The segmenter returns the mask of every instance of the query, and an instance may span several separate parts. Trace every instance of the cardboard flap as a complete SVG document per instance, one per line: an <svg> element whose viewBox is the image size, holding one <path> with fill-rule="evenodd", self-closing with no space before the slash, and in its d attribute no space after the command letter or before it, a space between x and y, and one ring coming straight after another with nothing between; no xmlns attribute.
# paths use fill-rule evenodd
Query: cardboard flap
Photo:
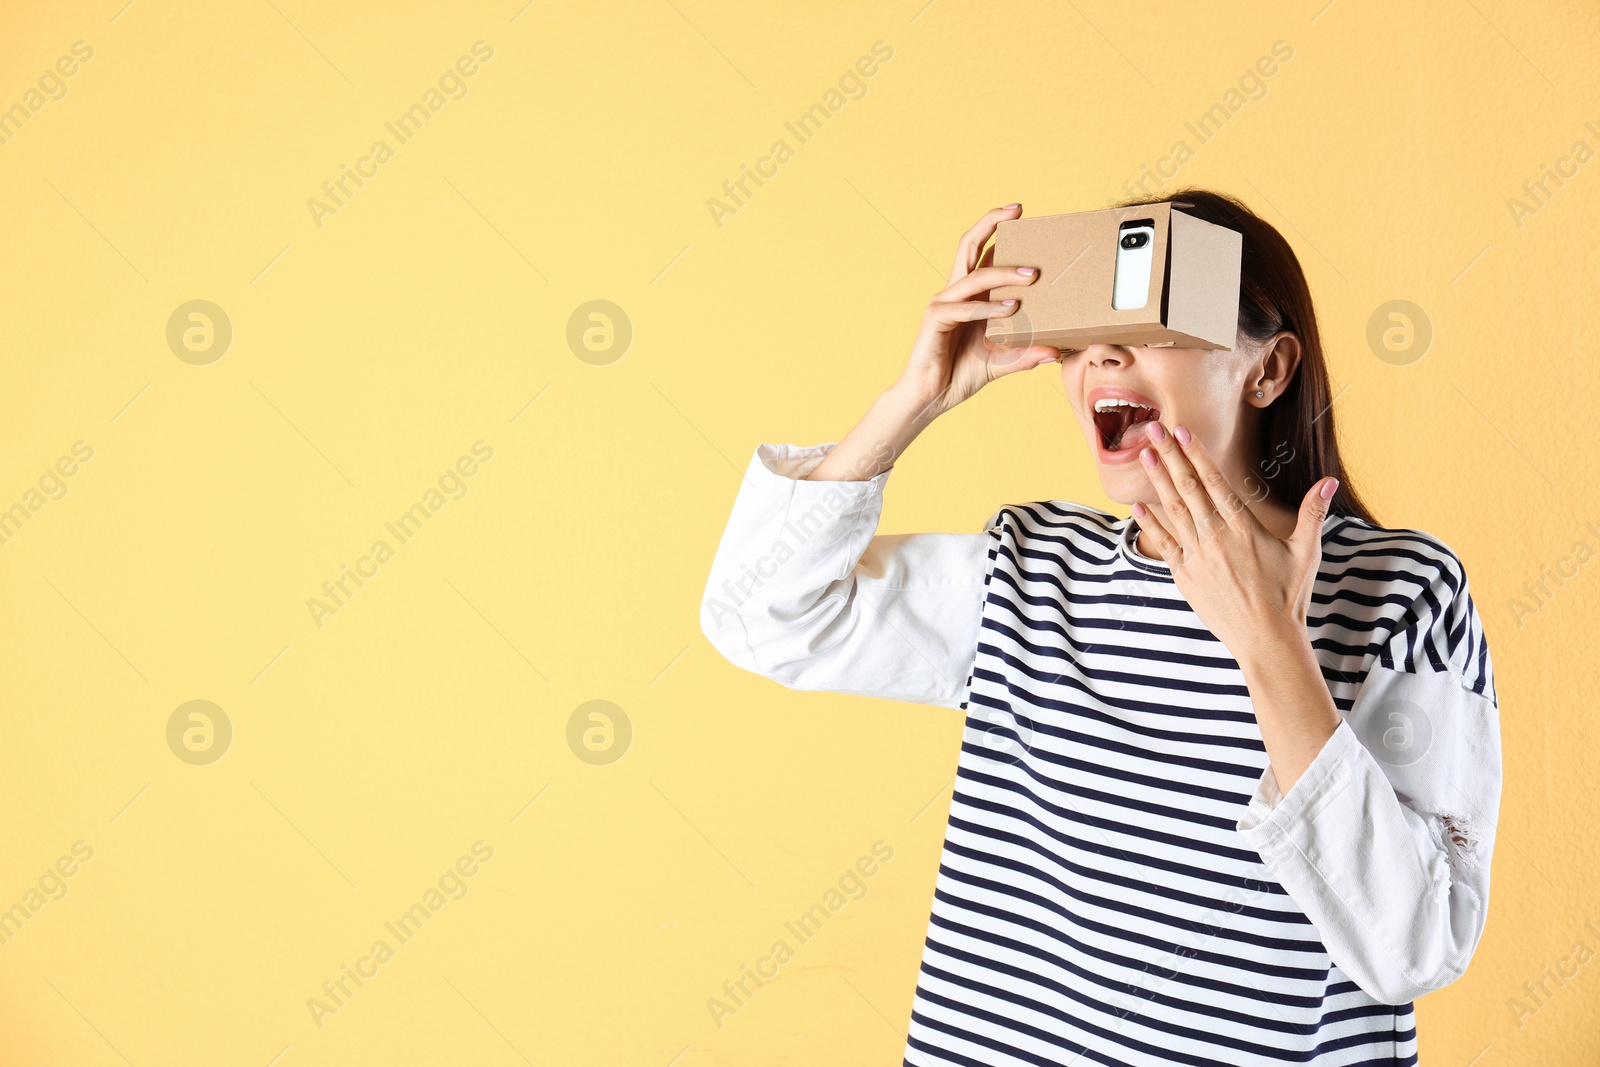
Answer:
<svg viewBox="0 0 1600 1067"><path fill-rule="evenodd" d="M1165 324L1173 330L1208 339L1221 348L1232 348L1237 334L1240 271L1242 266L1242 236L1239 232L1206 222L1174 209L1169 216L1172 238L1169 244L1169 278Z"/></svg>

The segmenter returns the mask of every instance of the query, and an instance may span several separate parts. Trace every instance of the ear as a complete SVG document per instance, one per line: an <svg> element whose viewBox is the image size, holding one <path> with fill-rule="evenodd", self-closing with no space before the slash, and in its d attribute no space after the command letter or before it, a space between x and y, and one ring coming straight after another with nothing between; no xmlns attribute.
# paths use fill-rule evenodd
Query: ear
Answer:
<svg viewBox="0 0 1600 1067"><path fill-rule="evenodd" d="M1247 384L1246 402L1260 408L1265 408L1283 393L1296 372L1303 353L1303 348L1299 337L1291 332L1281 331L1259 346L1259 362L1253 382ZM1263 395L1258 397L1254 394L1259 390Z"/></svg>

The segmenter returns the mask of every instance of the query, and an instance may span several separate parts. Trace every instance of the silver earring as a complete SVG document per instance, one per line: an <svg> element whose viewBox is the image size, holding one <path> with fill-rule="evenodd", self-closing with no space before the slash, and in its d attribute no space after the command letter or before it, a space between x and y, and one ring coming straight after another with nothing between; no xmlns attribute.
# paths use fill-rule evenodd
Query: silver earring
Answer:
<svg viewBox="0 0 1600 1067"><path fill-rule="evenodd" d="M1262 391L1259 390L1255 392L1255 395L1258 399L1264 395Z"/></svg>

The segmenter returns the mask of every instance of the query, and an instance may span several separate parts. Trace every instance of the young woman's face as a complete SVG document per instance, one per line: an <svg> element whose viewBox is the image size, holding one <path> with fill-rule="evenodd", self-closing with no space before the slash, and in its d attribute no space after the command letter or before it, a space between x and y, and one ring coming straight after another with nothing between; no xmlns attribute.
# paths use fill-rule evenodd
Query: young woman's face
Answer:
<svg viewBox="0 0 1600 1067"><path fill-rule="evenodd" d="M1104 491L1112 500L1130 505L1137 500L1153 506L1161 503L1138 453L1149 443L1147 423L1158 418L1169 433L1180 423L1194 433L1241 492L1259 457L1255 455L1260 409L1273 395L1250 402L1264 370L1258 353L1247 347L1222 350L1131 347L1097 343L1081 351L1063 350L1060 360L1064 389L1095 459Z"/></svg>

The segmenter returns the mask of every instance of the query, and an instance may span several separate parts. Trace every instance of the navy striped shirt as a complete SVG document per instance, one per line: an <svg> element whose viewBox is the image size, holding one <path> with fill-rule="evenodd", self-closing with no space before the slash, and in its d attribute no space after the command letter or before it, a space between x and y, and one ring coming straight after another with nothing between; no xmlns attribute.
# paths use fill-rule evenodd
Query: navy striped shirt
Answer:
<svg viewBox="0 0 1600 1067"><path fill-rule="evenodd" d="M1339 968L1311 922L1236 829L1268 762L1239 666L1178 593L1167 565L1137 553L1135 523L1082 505L1044 502L1005 508L994 518L979 642L968 681L967 721L905 1058L911 1065L1174 1064L1415 1064L1413 1005L1379 1003ZM1372 662L1404 670L1459 671L1475 693L1494 696L1487 648L1458 562L1443 544L1421 533L1380 529L1352 517L1330 517L1324 524L1322 562L1307 620L1311 641L1337 707L1347 713Z"/></svg>

